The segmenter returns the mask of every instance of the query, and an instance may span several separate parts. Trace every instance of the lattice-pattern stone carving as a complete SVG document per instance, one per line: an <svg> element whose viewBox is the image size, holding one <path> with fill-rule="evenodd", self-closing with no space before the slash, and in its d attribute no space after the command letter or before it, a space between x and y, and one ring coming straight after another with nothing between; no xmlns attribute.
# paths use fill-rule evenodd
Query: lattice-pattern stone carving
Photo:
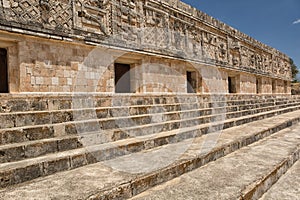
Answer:
<svg viewBox="0 0 300 200"><path fill-rule="evenodd" d="M71 0L63 0L59 1L53 0L2 0L4 16L8 21L14 21L18 23L25 24L31 24L38 26L43 26L48 28L63 29L72 29L72 7Z"/></svg>
<svg viewBox="0 0 300 200"><path fill-rule="evenodd" d="M52 28L53 27L63 29L72 29L72 6L71 1L73 0L64 0L58 1L54 0L50 0L49 2L50 8L49 12L50 16L49 17L48 22Z"/></svg>
<svg viewBox="0 0 300 200"><path fill-rule="evenodd" d="M2 0L2 2L4 10L4 17L9 21L13 21L21 23L29 23L27 22L33 23L37 23L41 24L42 22L39 0Z"/></svg>

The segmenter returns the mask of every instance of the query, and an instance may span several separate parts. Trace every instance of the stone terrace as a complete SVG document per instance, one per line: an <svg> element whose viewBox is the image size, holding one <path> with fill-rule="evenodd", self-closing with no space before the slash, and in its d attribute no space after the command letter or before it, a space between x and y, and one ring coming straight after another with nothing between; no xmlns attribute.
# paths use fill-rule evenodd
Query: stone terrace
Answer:
<svg viewBox="0 0 300 200"><path fill-rule="evenodd" d="M28 96L20 95L13 98L9 95L1 97L0 163L1 199L17 199L21 197L25 199L111 199L128 198L140 193L158 184L162 183L227 155L251 144L260 145L259 141L264 138L268 141L273 141L270 136L299 122L300 100L298 96L248 95L143 95L83 96L79 95L73 96ZM285 171L299 158L297 150L292 161L287 160ZM253 187L247 196L252 194L257 190ZM298 139L294 139L295 146L299 145ZM273 184L269 184L262 191L266 190ZM288 154L284 154L282 158L288 158ZM260 188L258 197L263 193Z"/></svg>

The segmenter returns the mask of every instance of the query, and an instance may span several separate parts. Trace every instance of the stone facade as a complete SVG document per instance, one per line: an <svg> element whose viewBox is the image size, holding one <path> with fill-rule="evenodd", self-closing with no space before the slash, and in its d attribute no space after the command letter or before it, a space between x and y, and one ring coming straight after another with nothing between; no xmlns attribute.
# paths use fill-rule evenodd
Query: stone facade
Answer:
<svg viewBox="0 0 300 200"><path fill-rule="evenodd" d="M127 64L130 68L130 89L127 93L185 93L189 91L188 85L197 93L240 93L245 94L266 93L290 93L291 70L288 56L259 42L235 29L178 0L150 0L146 1L138 0L105 0L101 1L85 0L65 0L61 1L47 0L0 0L0 48L6 49L8 53L8 71L9 89L10 93L29 92L58 92L62 93L81 92L114 93L117 87L115 69L115 63Z"/></svg>

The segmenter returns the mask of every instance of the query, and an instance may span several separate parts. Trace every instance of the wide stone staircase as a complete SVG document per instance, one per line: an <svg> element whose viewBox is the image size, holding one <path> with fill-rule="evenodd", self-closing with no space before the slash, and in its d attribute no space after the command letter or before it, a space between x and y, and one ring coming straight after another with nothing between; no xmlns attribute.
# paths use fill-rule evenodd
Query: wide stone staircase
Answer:
<svg viewBox="0 0 300 200"><path fill-rule="evenodd" d="M125 199L133 197L153 187L194 171L202 169L204 177L215 161L230 160L229 156L240 153L239 159L251 154L248 160L240 160L234 157L231 159L241 163L249 162L250 169L266 166L258 176L249 174L246 183L236 186L238 192L224 198L256 199L262 196L299 158L299 135L297 131L290 131L300 120L300 96L247 95L102 95L72 95L5 95L0 97L0 199ZM264 160L263 147L273 147L280 156L271 162L272 155ZM145 199L159 199L156 193L146 192ZM262 164L251 162L260 159L273 163L269 166L267 162ZM242 173L237 172L236 177L248 174L241 168ZM223 166L216 164L216 171L222 170ZM212 179L222 177L211 173ZM229 179L235 175L231 174L221 180ZM179 194L172 199L180 199ZM288 141L285 147L282 141ZM226 164L228 170L232 165ZM246 148L249 152L241 152ZM221 184L218 191L222 191ZM283 148L278 150L278 146Z"/></svg>

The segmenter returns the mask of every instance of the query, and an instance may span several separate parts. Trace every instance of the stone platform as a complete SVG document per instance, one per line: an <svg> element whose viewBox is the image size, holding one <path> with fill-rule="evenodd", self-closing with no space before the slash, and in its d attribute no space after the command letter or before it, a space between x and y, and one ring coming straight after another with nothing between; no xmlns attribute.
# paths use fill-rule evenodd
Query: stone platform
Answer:
<svg viewBox="0 0 300 200"><path fill-rule="evenodd" d="M297 150L292 160L288 155L293 152L293 145L300 145L295 131L290 131L289 127L294 130L300 120L300 96L248 95L99 95L90 96L78 95L74 96L58 95L7 95L0 98L0 116L1 122L0 139L0 199L86 199L123 199L130 198L155 186L173 179L200 167L206 168L215 164L210 162L221 159L230 161L226 156L233 152L237 154L246 154L244 148L249 150L249 165L259 163L255 156L260 157L260 151L269 143L278 154L288 162L282 163L283 170L279 170L278 178L299 158ZM245 198L255 198L262 195L275 181L272 177L270 181L259 183L258 191L247 183L238 189L245 191ZM261 171L268 179L269 163L260 167L266 167L266 171ZM291 150L285 149L284 142L291 145ZM289 134L294 134L292 139L293 144L289 143ZM257 175L248 174L255 181ZM282 146L272 141L277 140L282 142ZM285 151L279 148L284 147Z"/></svg>

